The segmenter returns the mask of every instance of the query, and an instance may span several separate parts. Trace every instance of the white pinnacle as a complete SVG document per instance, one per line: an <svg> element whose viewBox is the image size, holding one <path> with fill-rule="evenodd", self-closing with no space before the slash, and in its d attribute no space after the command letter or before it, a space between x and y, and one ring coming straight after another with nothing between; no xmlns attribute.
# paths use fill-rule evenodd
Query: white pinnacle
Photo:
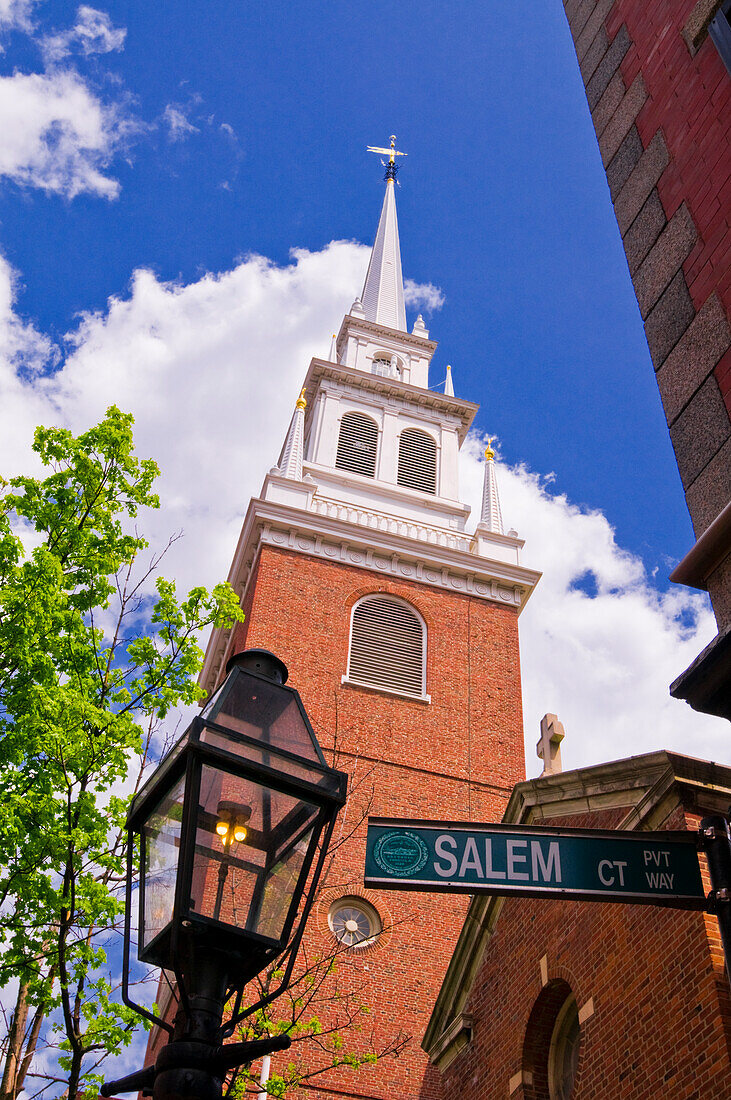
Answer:
<svg viewBox="0 0 731 1100"><path fill-rule="evenodd" d="M303 471L302 465L303 459L304 421L306 402L303 390L296 403L295 410L288 431L279 465L279 472L281 476L297 481L302 481Z"/></svg>
<svg viewBox="0 0 731 1100"><path fill-rule="evenodd" d="M445 395L452 397L454 396L454 391L452 375L452 369L450 365L447 365L447 375L444 387L444 391Z"/></svg>
<svg viewBox="0 0 731 1100"><path fill-rule="evenodd" d="M504 534L494 461L495 453L491 445L492 440L489 439L485 455L484 478L480 526L493 533Z"/></svg>
<svg viewBox="0 0 731 1100"><path fill-rule="evenodd" d="M367 320L401 331L407 331L406 322L402 271L394 189L394 179L390 178L386 182L386 190L377 232L361 297Z"/></svg>
<svg viewBox="0 0 731 1100"><path fill-rule="evenodd" d="M333 332L329 354L329 361L333 363L337 363L337 336Z"/></svg>

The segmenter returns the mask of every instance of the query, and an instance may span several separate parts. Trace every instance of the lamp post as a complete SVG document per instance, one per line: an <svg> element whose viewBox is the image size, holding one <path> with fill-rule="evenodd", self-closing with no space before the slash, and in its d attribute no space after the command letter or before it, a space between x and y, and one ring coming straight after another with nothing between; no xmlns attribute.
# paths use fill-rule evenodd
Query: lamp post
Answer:
<svg viewBox="0 0 731 1100"><path fill-rule="evenodd" d="M102 1096L140 1090L158 1100L220 1100L223 1080L231 1068L291 1045L287 1035L252 1042L221 1045L243 1018L272 1001L286 988L318 883L336 816L345 799L347 776L327 765L297 692L286 685L287 666L267 650L250 649L230 659L225 680L133 800L128 817L128 849L122 998L126 1004L171 1035L152 1066L102 1086ZM129 998L129 972L133 881L139 880L138 958L175 974L179 1003L174 1021L159 1019ZM253 977L286 951L282 978L275 990L242 1010L242 992Z"/></svg>

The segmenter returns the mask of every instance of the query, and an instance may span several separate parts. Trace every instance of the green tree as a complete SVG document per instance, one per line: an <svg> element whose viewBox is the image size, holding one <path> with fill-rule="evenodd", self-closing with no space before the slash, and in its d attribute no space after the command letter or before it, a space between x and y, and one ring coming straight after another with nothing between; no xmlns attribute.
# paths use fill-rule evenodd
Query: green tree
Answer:
<svg viewBox="0 0 731 1100"><path fill-rule="evenodd" d="M312 1095L307 1086L314 1083L318 1096L317 1079L330 1071L344 1068L355 1071L365 1067L374 1067L384 1059L398 1057L412 1038L400 1030L392 1032L374 1027L369 1006L365 1001L346 949L336 948L331 953L310 956L304 951L294 979L288 989L268 1007L253 1014L238 1031L239 1040L259 1039L271 1035L288 1034L293 1042L291 1058L277 1057L264 1088L266 1095L282 1099L295 1091L304 1098ZM261 1094L259 1066L245 1066L235 1071L228 1083L225 1095L226 1100L244 1100ZM282 972L274 969L263 975L258 984L260 995L277 983Z"/></svg>
<svg viewBox="0 0 731 1100"><path fill-rule="evenodd" d="M194 679L203 658L196 637L208 625L230 625L242 617L235 594L227 584L194 589L179 601L173 583L154 577L161 555L140 567L140 556L148 544L133 526L139 509L160 507L152 486L159 471L153 461L139 459L133 452L132 417L111 406L101 423L77 437L60 428L37 428L34 448L49 472L43 480L22 476L0 484L0 985L17 984L18 990L4 1043L3 1098L15 1098L29 1077L50 1095L75 1096L98 1088L93 1069L104 1056L129 1042L139 1019L120 1004L105 954L120 922L125 818L129 798L158 734L158 725L174 705L196 703L202 693ZM40 1038L57 1052L57 1070L37 1074L32 1064Z"/></svg>

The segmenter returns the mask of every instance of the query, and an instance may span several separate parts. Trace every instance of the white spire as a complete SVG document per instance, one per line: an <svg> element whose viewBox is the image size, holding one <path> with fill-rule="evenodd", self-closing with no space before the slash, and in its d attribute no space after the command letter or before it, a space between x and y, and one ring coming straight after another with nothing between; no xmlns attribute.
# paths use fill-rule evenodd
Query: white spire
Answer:
<svg viewBox="0 0 731 1100"><path fill-rule="evenodd" d="M295 481L302 481L303 473L302 465L303 461L304 415L306 404L303 390L298 399L285 442L279 466L279 472L282 476Z"/></svg>
<svg viewBox="0 0 731 1100"><path fill-rule="evenodd" d="M485 452L484 480L480 526L493 533L504 534L494 461L495 453L492 447L492 440L491 436L488 440L488 446Z"/></svg>
<svg viewBox="0 0 731 1100"><path fill-rule="evenodd" d="M329 354L329 361L333 363L337 363L337 335L333 332Z"/></svg>
<svg viewBox="0 0 731 1100"><path fill-rule="evenodd" d="M450 365L447 365L447 376L445 381L444 390L445 395L452 397L454 396L454 391L452 375L452 369Z"/></svg>
<svg viewBox="0 0 731 1100"><path fill-rule="evenodd" d="M392 136L389 150L369 146L369 151L390 154L386 172L386 190L377 232L361 297L367 320L401 331L407 331L406 324L403 282L394 188L396 171L395 157L406 155L395 150L395 137Z"/></svg>

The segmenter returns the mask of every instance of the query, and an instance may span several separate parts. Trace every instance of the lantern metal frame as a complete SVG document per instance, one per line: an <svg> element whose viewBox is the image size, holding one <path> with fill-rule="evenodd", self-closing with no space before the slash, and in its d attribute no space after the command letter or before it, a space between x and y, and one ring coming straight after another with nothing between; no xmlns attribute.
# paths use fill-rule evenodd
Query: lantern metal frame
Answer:
<svg viewBox="0 0 731 1100"><path fill-rule="evenodd" d="M191 1011L184 973L196 958L212 954L226 959L226 1000L236 994L232 1011L219 1033L228 1037L240 1021L278 996L288 985L309 912L312 907L336 817L346 798L347 775L327 765L297 690L246 667L232 667L230 672L203 712L191 724L132 801L127 822L128 835L122 995L125 1004L156 1025L173 1034L173 1025L135 1002L129 992L131 925L135 863L139 865L139 958L174 972L183 1013L189 1018ZM199 804L202 768L206 765L221 773L248 780L269 791L282 793L314 807L316 814L305 818L302 832L290 834L285 851L290 852L310 827L311 832L279 936L275 939L196 912L191 905L197 830L205 812ZM317 758L305 757L205 717L235 676L250 676L294 700ZM144 826L160 804L182 779L184 786L173 905L169 922L143 947L146 890ZM255 1004L240 1010L244 987L273 960L286 954L287 962L279 985ZM219 738L215 744L202 739L207 730ZM221 746L222 741L247 754L242 756ZM247 912L252 913L256 899L252 896ZM286 667L266 653L283 668L286 680ZM303 770L313 778L303 778Z"/></svg>

